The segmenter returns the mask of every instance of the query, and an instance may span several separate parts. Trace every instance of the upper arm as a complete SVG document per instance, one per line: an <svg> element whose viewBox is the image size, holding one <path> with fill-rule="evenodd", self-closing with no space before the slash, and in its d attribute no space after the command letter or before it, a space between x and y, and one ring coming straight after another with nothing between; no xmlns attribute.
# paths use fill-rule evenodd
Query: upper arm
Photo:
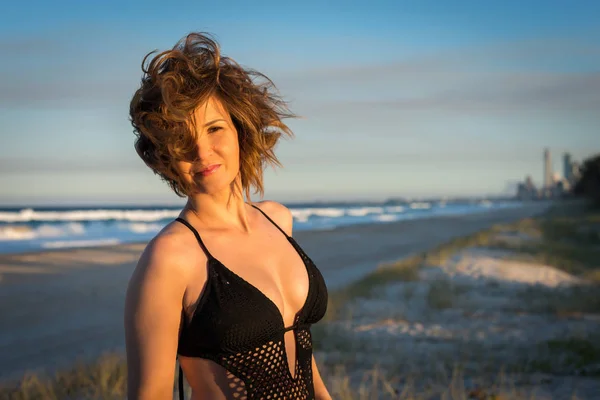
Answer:
<svg viewBox="0 0 600 400"><path fill-rule="evenodd" d="M290 210L285 206L277 202L273 201L264 201L259 203L261 207L269 217L281 227L288 236L292 236L293 224L293 216Z"/></svg>
<svg viewBox="0 0 600 400"><path fill-rule="evenodd" d="M186 285L179 251L181 246L172 238L167 236L153 239L144 251L129 282L126 295L124 319L128 375L128 399L161 399L172 398L176 356L183 297Z"/></svg>

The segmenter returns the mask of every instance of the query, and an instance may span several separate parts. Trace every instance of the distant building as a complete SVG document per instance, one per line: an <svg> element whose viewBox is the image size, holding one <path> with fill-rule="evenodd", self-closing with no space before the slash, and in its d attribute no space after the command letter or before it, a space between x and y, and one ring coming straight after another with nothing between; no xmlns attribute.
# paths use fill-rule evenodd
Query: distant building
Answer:
<svg viewBox="0 0 600 400"><path fill-rule="evenodd" d="M521 200L530 200L556 198L572 196L572 192L581 173L581 167L579 163L572 160L571 154L566 152L563 156L562 174L553 171L550 150L546 147L543 154L544 173L543 180L540 188L536 188L530 175L528 175L524 181L518 183L516 197Z"/></svg>
<svg viewBox="0 0 600 400"><path fill-rule="evenodd" d="M533 191L535 190L535 186L531 177L531 175L528 175L526 178L525 183L527 189L528 187L528 190L532 190Z"/></svg>
<svg viewBox="0 0 600 400"><path fill-rule="evenodd" d="M551 161L551 156L550 151L547 147L544 151L544 186L543 184L544 189L551 188L553 185L553 178L552 180L553 171Z"/></svg>
<svg viewBox="0 0 600 400"><path fill-rule="evenodd" d="M572 174L573 164L571 160L571 155L568 153L564 153L563 158L563 175L564 179L568 182L571 182L572 178Z"/></svg>
<svg viewBox="0 0 600 400"><path fill-rule="evenodd" d="M519 183L517 187L517 197L521 200L532 200L538 198L539 194L537 189L533 183L532 177L528 175L524 182Z"/></svg>

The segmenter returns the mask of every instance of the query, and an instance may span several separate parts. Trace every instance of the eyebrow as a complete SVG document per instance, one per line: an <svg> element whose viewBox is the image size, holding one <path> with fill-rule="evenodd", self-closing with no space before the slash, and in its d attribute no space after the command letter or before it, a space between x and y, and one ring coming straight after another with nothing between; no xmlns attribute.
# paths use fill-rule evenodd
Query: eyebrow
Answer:
<svg viewBox="0 0 600 400"><path fill-rule="evenodd" d="M210 121L204 124L204 127L206 127L216 122L221 121L226 121L223 119L216 119L211 121Z"/></svg>

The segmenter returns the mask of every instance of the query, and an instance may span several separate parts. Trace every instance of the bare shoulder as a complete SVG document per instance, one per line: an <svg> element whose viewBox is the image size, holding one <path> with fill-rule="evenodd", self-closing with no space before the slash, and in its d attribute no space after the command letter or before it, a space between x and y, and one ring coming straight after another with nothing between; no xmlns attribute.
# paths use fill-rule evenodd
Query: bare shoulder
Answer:
<svg viewBox="0 0 600 400"><path fill-rule="evenodd" d="M141 284L143 280L159 277L164 285L184 287L188 279L191 272L191 267L202 261L206 257L195 241L195 237L189 232L177 226L180 223L173 223L166 227L149 242L142 253L130 282L130 285Z"/></svg>
<svg viewBox="0 0 600 400"><path fill-rule="evenodd" d="M278 225L290 236L292 236L293 224L293 217L291 211L287 207L282 204L275 201L269 200L253 203L256 205L263 211Z"/></svg>

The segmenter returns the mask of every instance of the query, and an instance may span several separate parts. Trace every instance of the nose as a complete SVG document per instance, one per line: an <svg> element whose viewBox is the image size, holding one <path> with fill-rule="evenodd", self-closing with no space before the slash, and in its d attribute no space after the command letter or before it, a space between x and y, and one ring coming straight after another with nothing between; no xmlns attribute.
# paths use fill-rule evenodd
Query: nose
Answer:
<svg viewBox="0 0 600 400"><path fill-rule="evenodd" d="M194 157L196 161L203 163L212 159L214 151L214 146L208 137L202 137L202 136L198 138L194 151Z"/></svg>

